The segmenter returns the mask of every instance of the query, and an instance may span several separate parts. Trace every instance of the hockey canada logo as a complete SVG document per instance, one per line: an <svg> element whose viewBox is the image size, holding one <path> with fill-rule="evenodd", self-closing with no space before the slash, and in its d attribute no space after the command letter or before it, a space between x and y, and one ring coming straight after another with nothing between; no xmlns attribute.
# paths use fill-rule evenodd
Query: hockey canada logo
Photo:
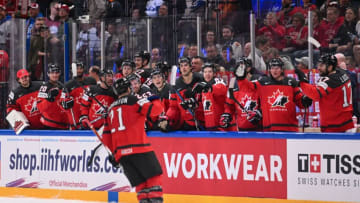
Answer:
<svg viewBox="0 0 360 203"><path fill-rule="evenodd" d="M244 105L244 109L242 109L243 114L244 113L250 111L254 111L255 107L257 106L257 102L254 100L252 100L252 97L247 95L246 93L244 97L243 96L240 103L241 103L243 107Z"/></svg>
<svg viewBox="0 0 360 203"><path fill-rule="evenodd" d="M94 105L95 114L100 115L104 114L105 113L105 109L97 103ZM108 101L107 103L104 99L99 102L102 103L105 108L109 107L108 106Z"/></svg>
<svg viewBox="0 0 360 203"><path fill-rule="evenodd" d="M28 111L30 116L32 116L36 115L40 113L37 107L37 103L36 98L32 97L31 96L28 100L27 104L25 106L25 110Z"/></svg>
<svg viewBox="0 0 360 203"><path fill-rule="evenodd" d="M204 111L210 111L211 103L211 101L209 100L204 100L203 105Z"/></svg>
<svg viewBox="0 0 360 203"><path fill-rule="evenodd" d="M283 92L280 92L279 88L276 92L274 92L272 96L268 97L268 103L273 107L285 107L285 106L289 101L288 96L284 96Z"/></svg>

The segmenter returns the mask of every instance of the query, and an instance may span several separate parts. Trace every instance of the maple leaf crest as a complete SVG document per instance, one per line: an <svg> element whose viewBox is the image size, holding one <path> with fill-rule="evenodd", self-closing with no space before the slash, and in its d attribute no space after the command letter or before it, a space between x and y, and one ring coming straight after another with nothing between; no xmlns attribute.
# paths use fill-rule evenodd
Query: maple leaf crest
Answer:
<svg viewBox="0 0 360 203"><path fill-rule="evenodd" d="M95 114L96 114L100 115L105 113L105 109L101 108L103 107L101 106L96 102L93 106L93 107ZM103 99L99 101L101 102L99 103L103 104L103 106L107 108L108 106L108 102L104 100L106 99Z"/></svg>
<svg viewBox="0 0 360 203"><path fill-rule="evenodd" d="M285 103L286 105L289 101L288 96L284 96L283 92L280 92L280 91L278 88L277 91L273 92L273 95L268 97L268 103L273 107L285 107Z"/></svg>
<svg viewBox="0 0 360 203"><path fill-rule="evenodd" d="M25 110L29 112L29 115L39 114L40 113L37 107L37 102L36 97L32 97L32 95L28 100L26 105L25 106Z"/></svg>

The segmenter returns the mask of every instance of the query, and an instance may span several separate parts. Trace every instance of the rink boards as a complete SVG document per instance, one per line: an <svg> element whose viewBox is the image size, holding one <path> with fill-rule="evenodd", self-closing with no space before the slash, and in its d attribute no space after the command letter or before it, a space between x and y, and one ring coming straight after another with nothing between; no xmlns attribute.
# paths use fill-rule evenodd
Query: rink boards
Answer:
<svg viewBox="0 0 360 203"><path fill-rule="evenodd" d="M164 197L167 202L305 202L326 202L360 202L360 134L275 133L233 132L229 133L217 132L174 132L165 134L160 132L150 132L149 136L164 171L163 179ZM92 149L98 144L97 138L89 131L25 131L21 136L17 136L11 131L2 130L0 134L0 188L0 196L27 196L45 198L76 199L94 201L105 201L136 202L136 196L129 184L121 169L112 168L107 159L107 155L104 149L100 148L91 167L86 165Z"/></svg>

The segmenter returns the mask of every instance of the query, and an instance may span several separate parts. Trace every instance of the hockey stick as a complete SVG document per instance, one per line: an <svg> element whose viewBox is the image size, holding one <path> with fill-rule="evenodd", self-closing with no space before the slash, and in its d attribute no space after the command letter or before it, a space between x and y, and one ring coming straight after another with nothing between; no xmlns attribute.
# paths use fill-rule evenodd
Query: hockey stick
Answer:
<svg viewBox="0 0 360 203"><path fill-rule="evenodd" d="M64 84L59 81L56 82L62 87L65 92L67 96L71 96L70 95L67 88L66 88ZM74 127L76 128L77 124L75 120L75 118L74 113L72 108L71 106L70 111L72 118Z"/></svg>
<svg viewBox="0 0 360 203"><path fill-rule="evenodd" d="M86 121L88 126L89 126L91 130L97 137L101 143L101 145L103 145L106 151L110 154L112 154L111 150L105 145L103 143L102 137L101 137L94 127L90 122Z"/></svg>
<svg viewBox="0 0 360 203"><path fill-rule="evenodd" d="M241 109L245 112L247 112L247 111L239 101L237 100L236 99L234 96L233 92L235 84L236 78L234 77L230 80L229 85L229 93L230 99L231 99L237 104L238 104Z"/></svg>
<svg viewBox="0 0 360 203"><path fill-rule="evenodd" d="M99 143L91 152L91 154L89 160L87 162L87 167L90 167L92 164L93 160L95 156L96 151L100 148L101 145L102 147L102 143Z"/></svg>
<svg viewBox="0 0 360 203"><path fill-rule="evenodd" d="M175 86L176 80L177 66L173 65L175 66L172 66L170 78L170 84L172 88L178 96L183 103L185 101L183 97L182 97L180 93L176 88ZM195 126L197 130L198 131L203 130L205 129L201 126L196 118L196 115L194 110L190 109L188 109L189 112L192 116L194 118Z"/></svg>

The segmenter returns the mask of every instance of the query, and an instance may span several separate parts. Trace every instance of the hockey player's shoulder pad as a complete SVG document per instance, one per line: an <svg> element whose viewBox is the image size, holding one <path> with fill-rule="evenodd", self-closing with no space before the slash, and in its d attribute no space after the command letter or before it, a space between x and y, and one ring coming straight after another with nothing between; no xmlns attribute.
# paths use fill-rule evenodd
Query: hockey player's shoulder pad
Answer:
<svg viewBox="0 0 360 203"><path fill-rule="evenodd" d="M337 68L335 73L333 74L331 74L326 77L322 78L321 82L322 81L325 82L329 87L334 88L338 87L345 83L349 81L350 79L349 75L343 70L339 68Z"/></svg>
<svg viewBox="0 0 360 203"><path fill-rule="evenodd" d="M262 77L260 77L257 81L262 85L269 85L273 84L273 82L270 77L266 76Z"/></svg>
<svg viewBox="0 0 360 203"><path fill-rule="evenodd" d="M291 77L285 77L284 80L284 85L292 86L293 87L297 87L298 85L298 81L295 79Z"/></svg>

